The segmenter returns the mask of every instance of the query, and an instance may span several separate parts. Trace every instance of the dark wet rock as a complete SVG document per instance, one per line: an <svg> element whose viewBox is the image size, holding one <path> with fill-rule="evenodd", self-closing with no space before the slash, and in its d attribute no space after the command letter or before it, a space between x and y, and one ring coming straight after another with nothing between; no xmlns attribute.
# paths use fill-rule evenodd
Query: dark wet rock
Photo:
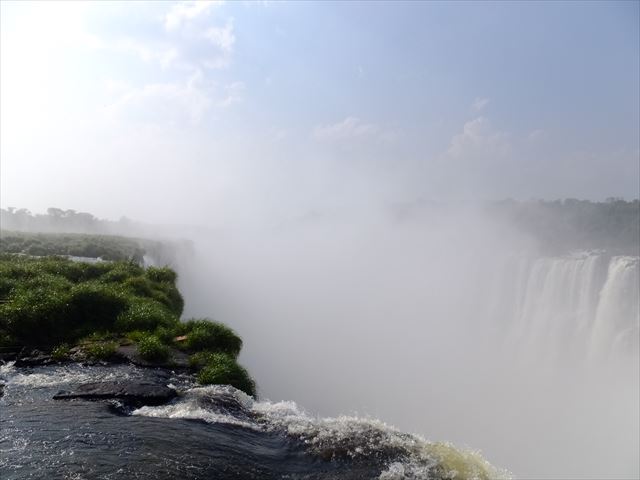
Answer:
<svg viewBox="0 0 640 480"><path fill-rule="evenodd" d="M4 394L4 389L5 385L1 383L0 384L0 399Z"/></svg>
<svg viewBox="0 0 640 480"><path fill-rule="evenodd" d="M27 367L44 366L53 364L58 363L50 355L42 352L38 350L34 350L27 354L21 354L16 358L15 363L15 367Z"/></svg>
<svg viewBox="0 0 640 480"><path fill-rule="evenodd" d="M253 413L248 410L233 394L232 391L228 393L218 393L214 396L208 396L200 398L198 403L199 403L205 408L220 413L230 415L237 418L249 419L254 417Z"/></svg>
<svg viewBox="0 0 640 480"><path fill-rule="evenodd" d="M125 382L103 382L89 383L79 386L73 391L61 391L52 397L56 400L71 399L100 400L118 400L125 406L137 408L146 405L161 405L166 403L177 396L177 391L165 385L161 384L143 381L127 381Z"/></svg>
<svg viewBox="0 0 640 480"><path fill-rule="evenodd" d="M17 359L20 353L20 350L0 350L0 362L6 362L13 361Z"/></svg>
<svg viewBox="0 0 640 480"><path fill-rule="evenodd" d="M167 362L159 363L150 362L141 358L137 352L137 347L134 345L122 345L117 348L117 353L131 363L140 367L161 368L175 370L191 370L189 363L189 356L183 352L173 348L170 349L170 357Z"/></svg>

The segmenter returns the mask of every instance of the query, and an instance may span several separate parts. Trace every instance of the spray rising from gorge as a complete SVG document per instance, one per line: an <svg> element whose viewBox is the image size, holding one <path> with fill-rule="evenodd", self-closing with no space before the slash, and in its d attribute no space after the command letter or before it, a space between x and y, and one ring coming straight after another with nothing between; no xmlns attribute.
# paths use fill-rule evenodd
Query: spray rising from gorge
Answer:
<svg viewBox="0 0 640 480"><path fill-rule="evenodd" d="M611 473L632 478L638 468L633 456L637 446L638 272L637 234L638 202L583 203L591 209L586 227L571 202L467 207L423 204L355 214L344 211L310 216L273 226L184 230L164 227L153 234L153 226L127 222L78 221L76 212L43 216L3 211L4 224L19 230L73 230L77 232L156 236L164 241L147 244L146 263L172 265L179 272L179 286L185 297L185 318L209 315L232 326L245 340L241 360L257 379L260 395L275 402L292 400L315 414L332 417L348 413L356 423L335 423L328 432L318 425L305 426L321 435L351 435L361 419L374 417L432 440L445 439L463 447L478 448L494 464L507 467L517 475L554 478L558 475L603 478ZM171 409L147 412L181 419L212 415L186 399ZM537 211L529 217L552 225L563 216L563 234L539 236L530 224L522 224L522 209ZM611 209L618 211L617 231L603 231L601 219ZM308 422L295 405L286 422Z"/></svg>
<svg viewBox="0 0 640 480"><path fill-rule="evenodd" d="M241 358L258 381L261 396L274 400L294 400L312 412L330 416L345 414L377 417L407 431L480 449L489 460L524 477L584 476L607 477L615 464L617 475L633 477L638 468L633 456L637 448L638 271L637 234L638 202L613 202L591 205L586 228L574 204L518 204L502 210L465 207L423 206L353 215L343 212L309 217L268 228L219 229L191 235L192 243L175 243L172 258L186 302L186 317L210 314L235 328L246 342ZM522 223L524 207L537 213L528 216L551 225L563 216L562 234L535 235L536 228ZM617 227L601 227L601 219L614 208L618 213ZM517 209L519 224L510 217Z"/></svg>

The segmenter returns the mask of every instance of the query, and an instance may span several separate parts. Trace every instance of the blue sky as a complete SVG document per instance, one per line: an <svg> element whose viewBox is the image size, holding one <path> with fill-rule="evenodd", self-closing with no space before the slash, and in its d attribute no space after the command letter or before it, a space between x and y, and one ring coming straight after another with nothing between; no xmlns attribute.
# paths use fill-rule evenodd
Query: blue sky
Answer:
<svg viewBox="0 0 640 480"><path fill-rule="evenodd" d="M168 209L177 203L193 213L215 210L217 215L297 214L306 210L427 199L451 201L506 198L637 198L639 169L639 2L441 2L384 2L84 3L1 3L1 203L41 210L49 206L85 209L107 216L158 217L156 210L135 200L142 190L153 206Z"/></svg>

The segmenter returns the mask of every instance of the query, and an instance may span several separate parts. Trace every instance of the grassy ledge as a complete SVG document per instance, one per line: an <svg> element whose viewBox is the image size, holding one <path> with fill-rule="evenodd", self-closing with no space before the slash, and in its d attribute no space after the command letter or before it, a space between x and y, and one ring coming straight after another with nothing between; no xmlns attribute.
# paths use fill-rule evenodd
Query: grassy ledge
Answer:
<svg viewBox="0 0 640 480"><path fill-rule="evenodd" d="M255 384L245 369L236 362L243 342L228 326L205 319L194 319L180 322L184 301L176 286L177 274L169 268L142 267L134 261L83 263L61 257L51 256L36 258L23 255L0 254L0 347L3 351L27 348L47 351L56 361L73 360L111 360L122 359L120 352L123 347L135 345L138 357L150 364L171 365L175 357L189 355L189 365L196 371L199 383L229 384L253 396L256 392Z"/></svg>

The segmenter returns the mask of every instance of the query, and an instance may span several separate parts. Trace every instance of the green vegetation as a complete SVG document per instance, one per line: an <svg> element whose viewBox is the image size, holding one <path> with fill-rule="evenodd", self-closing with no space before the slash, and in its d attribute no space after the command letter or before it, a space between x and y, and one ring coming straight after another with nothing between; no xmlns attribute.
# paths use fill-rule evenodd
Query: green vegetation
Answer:
<svg viewBox="0 0 640 480"><path fill-rule="evenodd" d="M45 214L31 213L28 209L10 207L6 209L0 208L0 253L21 253L38 256L51 255L67 255L102 259L111 261L132 260L142 264L143 255L147 254L157 262L163 264L175 264L177 255L189 255L192 250L191 242L184 240L177 241L171 240L154 241L148 239L149 234L157 236L158 228L122 217L117 221L96 218L90 213L54 208L49 208Z"/></svg>
<svg viewBox="0 0 640 480"><path fill-rule="evenodd" d="M87 358L95 360L114 360L119 357L118 348L121 343L136 342L138 355L144 360L155 363L172 362L172 351L181 350L192 355L191 367L200 371L198 378L201 383L225 383L240 389L251 395L255 395L255 384L244 368L237 364L236 359L242 347L242 341L231 329L219 323L203 319L192 319L183 323L179 320L183 309L183 300L176 286L177 276L172 269L151 267L145 269L132 261L81 263L61 257L46 257L36 258L23 255L0 254L0 347L18 348L27 347L48 350L57 361L69 358L70 345L78 345Z"/></svg>
<svg viewBox="0 0 640 480"><path fill-rule="evenodd" d="M210 353L206 359L206 365L200 371L197 376L198 382L202 384L226 384L231 385L241 390L250 395L255 395L256 387L254 382L249 375L247 371L236 362L235 359L223 353Z"/></svg>
<svg viewBox="0 0 640 480"><path fill-rule="evenodd" d="M84 350L88 357L93 360L109 360L116 357L118 344L113 341L102 341L98 342L90 343L84 346Z"/></svg>
<svg viewBox="0 0 640 480"><path fill-rule="evenodd" d="M140 357L151 362L164 362L168 360L170 356L170 349L164 344L163 344L159 338L153 335L147 335L140 339L137 346Z"/></svg>
<svg viewBox="0 0 640 480"><path fill-rule="evenodd" d="M32 233L12 231L3 231L0 237L0 253L21 253L34 256L63 255L93 258L100 258L113 261L130 260L141 264L145 251L137 240L122 237L102 235L89 235L70 233L58 234Z"/></svg>
<svg viewBox="0 0 640 480"><path fill-rule="evenodd" d="M219 351L227 354L236 359L242 347L242 340L230 329L222 324L205 320L191 320L185 323L187 335L186 346L189 351Z"/></svg>
<svg viewBox="0 0 640 480"><path fill-rule="evenodd" d="M68 345L66 344L61 344L53 349L51 352L51 355L54 360L59 361L64 360L68 358L70 353L70 349Z"/></svg>
<svg viewBox="0 0 640 480"><path fill-rule="evenodd" d="M593 202L585 200L570 199L551 201L535 201L521 202L510 200L495 203L488 206L488 210L536 240L541 250L549 254L562 254L572 250L587 249L604 249L613 254L623 254L638 255L640 246L640 200L627 201L611 197L604 202Z"/></svg>
<svg viewBox="0 0 640 480"><path fill-rule="evenodd" d="M96 218L92 214L84 212L78 212L74 210L64 210L57 208L48 208L46 214L33 214L28 210L24 208L15 209L13 206L6 209L0 209L0 222L6 229L40 231L38 232L57 231L91 233L105 233L113 230L118 225L128 225L132 222L124 217L118 222L113 222Z"/></svg>
<svg viewBox="0 0 640 480"><path fill-rule="evenodd" d="M182 298L173 282L152 280L148 275L148 271L132 262L108 262L92 264L81 263L58 257L33 258L5 254L0 256L0 276L3 280L0 286L0 335L7 345L46 346L75 341L90 334L104 332L124 333L137 329L154 330L157 326L177 323L182 310ZM145 282L146 289L142 292L132 278Z"/></svg>

